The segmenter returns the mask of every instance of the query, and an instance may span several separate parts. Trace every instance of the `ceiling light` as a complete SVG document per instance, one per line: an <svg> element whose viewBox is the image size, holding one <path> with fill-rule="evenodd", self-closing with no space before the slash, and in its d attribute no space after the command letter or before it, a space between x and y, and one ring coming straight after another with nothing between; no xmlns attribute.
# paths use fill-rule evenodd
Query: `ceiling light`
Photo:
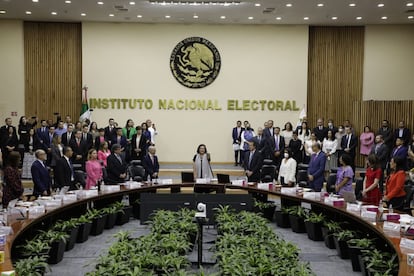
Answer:
<svg viewBox="0 0 414 276"><path fill-rule="evenodd" d="M255 18L251 16L248 17L249 20L253 20Z"/></svg>
<svg viewBox="0 0 414 276"><path fill-rule="evenodd" d="M414 16L413 15L411 15L407 17L409 18L407 19L414 19Z"/></svg>
<svg viewBox="0 0 414 276"><path fill-rule="evenodd" d="M226 16L220 16L220 19L226 19Z"/></svg>
<svg viewBox="0 0 414 276"><path fill-rule="evenodd" d="M57 12L51 12L51 15L57 15Z"/></svg>
<svg viewBox="0 0 414 276"><path fill-rule="evenodd" d="M66 4L70 4L72 2L70 0L66 0L65 2Z"/></svg>
<svg viewBox="0 0 414 276"><path fill-rule="evenodd" d="M6 14L6 11L4 10L0 10L0 14Z"/></svg>
<svg viewBox="0 0 414 276"><path fill-rule="evenodd" d="M363 17L360 16L356 17L356 20L361 20L362 18Z"/></svg>
<svg viewBox="0 0 414 276"><path fill-rule="evenodd" d="M109 14L110 17L114 17L114 14Z"/></svg>
<svg viewBox="0 0 414 276"><path fill-rule="evenodd" d="M317 7L323 7L325 5L323 3L319 3L318 2Z"/></svg>
<svg viewBox="0 0 414 276"><path fill-rule="evenodd" d="M27 11L25 12L27 15L31 15L33 13L31 11Z"/></svg>
<svg viewBox="0 0 414 276"><path fill-rule="evenodd" d="M286 6L287 7L292 7L292 4L291 3L287 3Z"/></svg>
<svg viewBox="0 0 414 276"><path fill-rule="evenodd" d="M382 20L386 20L387 18L387 16L382 16L381 18Z"/></svg>
<svg viewBox="0 0 414 276"><path fill-rule="evenodd" d="M256 8L257 7L260 7L262 5L259 3L255 3Z"/></svg>
<svg viewBox="0 0 414 276"><path fill-rule="evenodd" d="M135 5L135 3L136 2L132 1L128 3L131 5Z"/></svg>
<svg viewBox="0 0 414 276"><path fill-rule="evenodd" d="M331 17L332 20L337 20L339 18L336 16Z"/></svg>
<svg viewBox="0 0 414 276"><path fill-rule="evenodd" d="M168 19L172 17L170 15L166 15L166 16L164 17Z"/></svg>
<svg viewBox="0 0 414 276"><path fill-rule="evenodd" d="M350 3L349 6L351 7L355 7L357 5L354 3Z"/></svg>
<svg viewBox="0 0 414 276"><path fill-rule="evenodd" d="M163 6L172 5L181 5L186 6L184 5L191 6L217 6L215 5L225 6L225 7L234 5L236 6L241 4L241 2L239 1L225 1L221 0L211 1L185 1L177 0L167 1L153 0L149 0L149 3L153 5L159 5Z"/></svg>
<svg viewBox="0 0 414 276"><path fill-rule="evenodd" d="M382 3L380 3L376 6L380 7L384 7L385 5Z"/></svg>
<svg viewBox="0 0 414 276"><path fill-rule="evenodd" d="M86 16L86 13L81 13L81 16Z"/></svg>
<svg viewBox="0 0 414 276"><path fill-rule="evenodd" d="M198 19L200 17L197 15L193 15L194 20L195 19Z"/></svg>
<svg viewBox="0 0 414 276"><path fill-rule="evenodd" d="M305 17L302 19L306 20L309 20L309 17Z"/></svg>
<svg viewBox="0 0 414 276"><path fill-rule="evenodd" d="M105 3L101 1L98 1L97 4L99 5L103 5Z"/></svg>
<svg viewBox="0 0 414 276"><path fill-rule="evenodd" d="M410 2L405 5L408 7L410 7L414 5L412 2Z"/></svg>
<svg viewBox="0 0 414 276"><path fill-rule="evenodd" d="M276 17L276 20L282 20L282 17Z"/></svg>
<svg viewBox="0 0 414 276"><path fill-rule="evenodd" d="M37 0L32 0L32 2L37 3L39 1Z"/></svg>
<svg viewBox="0 0 414 276"><path fill-rule="evenodd" d="M137 18L142 18L142 15L137 15Z"/></svg>

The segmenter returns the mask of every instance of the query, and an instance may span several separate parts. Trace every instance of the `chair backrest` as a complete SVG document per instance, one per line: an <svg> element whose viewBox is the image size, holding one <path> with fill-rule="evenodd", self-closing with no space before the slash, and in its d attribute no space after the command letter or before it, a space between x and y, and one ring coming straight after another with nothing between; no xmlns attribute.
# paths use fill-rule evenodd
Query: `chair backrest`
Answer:
<svg viewBox="0 0 414 276"><path fill-rule="evenodd" d="M76 183L78 183L83 187L87 186L86 185L86 180L87 176L86 172L85 172L81 170L74 170L74 182Z"/></svg>
<svg viewBox="0 0 414 276"><path fill-rule="evenodd" d="M131 166L141 166L142 165L142 161L140 160L132 160L130 163Z"/></svg>
<svg viewBox="0 0 414 276"><path fill-rule="evenodd" d="M409 184L404 186L404 191L406 192L406 196L405 196L402 208L402 210L410 210L410 203L413 198L414 192L414 188L413 186Z"/></svg>
<svg viewBox="0 0 414 276"><path fill-rule="evenodd" d="M145 170L142 166L136 165L138 166L132 166L132 165L128 167L129 176L133 178L140 176L142 178L144 178L145 174Z"/></svg>
<svg viewBox="0 0 414 276"><path fill-rule="evenodd" d="M336 191L335 190L335 186L337 177L336 174L331 173L328 177L327 179L326 188L326 189L328 193Z"/></svg>
<svg viewBox="0 0 414 276"><path fill-rule="evenodd" d="M108 175L107 171L105 167L102 167L102 178L104 182L107 182L108 176Z"/></svg>
<svg viewBox="0 0 414 276"><path fill-rule="evenodd" d="M299 170L297 173L297 182L307 182L307 180L308 174L306 170Z"/></svg>
<svg viewBox="0 0 414 276"><path fill-rule="evenodd" d="M272 165L273 164L273 160L271 159L264 159L263 161L263 165Z"/></svg>

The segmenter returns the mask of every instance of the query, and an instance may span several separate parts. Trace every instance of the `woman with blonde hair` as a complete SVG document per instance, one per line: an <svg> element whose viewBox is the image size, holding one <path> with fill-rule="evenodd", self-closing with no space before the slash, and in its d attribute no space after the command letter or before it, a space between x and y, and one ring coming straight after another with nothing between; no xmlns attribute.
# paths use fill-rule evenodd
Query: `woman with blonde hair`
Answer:
<svg viewBox="0 0 414 276"><path fill-rule="evenodd" d="M96 149L90 149L88 152L88 158L87 156L88 161L86 163L86 172L87 176L85 189L89 190L90 189L95 186L98 180L102 179L103 172L102 171L102 167L99 160L97 159L98 155Z"/></svg>

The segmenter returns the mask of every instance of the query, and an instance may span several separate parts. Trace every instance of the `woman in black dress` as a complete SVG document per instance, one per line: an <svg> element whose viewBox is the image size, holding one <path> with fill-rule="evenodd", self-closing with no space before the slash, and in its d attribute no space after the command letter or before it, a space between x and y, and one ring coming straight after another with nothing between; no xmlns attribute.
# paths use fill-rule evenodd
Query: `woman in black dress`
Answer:
<svg viewBox="0 0 414 276"><path fill-rule="evenodd" d="M289 143L289 149L291 150L292 154L292 158L296 160L297 164L301 163L302 162L303 150L303 145L302 141L298 138L298 133L297 131L293 131L292 138Z"/></svg>

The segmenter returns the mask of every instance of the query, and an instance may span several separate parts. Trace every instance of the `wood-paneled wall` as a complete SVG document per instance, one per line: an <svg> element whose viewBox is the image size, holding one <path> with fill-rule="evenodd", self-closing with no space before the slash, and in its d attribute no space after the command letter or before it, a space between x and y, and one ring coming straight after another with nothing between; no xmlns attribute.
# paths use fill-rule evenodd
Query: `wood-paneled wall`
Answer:
<svg viewBox="0 0 414 276"><path fill-rule="evenodd" d="M25 78L25 112L27 116L37 115L41 119L53 118L53 112L59 112L64 116L69 113L75 121L79 116L81 105L82 71L82 58L81 23L54 23L32 22L24 22L24 29Z"/></svg>
<svg viewBox="0 0 414 276"><path fill-rule="evenodd" d="M337 126L346 120L350 120L358 136L365 125L369 125L376 132L380 126L383 119L388 119L394 129L400 120L405 120L408 127L414 131L414 101L362 101L364 46L364 27L310 27L309 32L308 91L307 115L311 126L315 126L317 118L322 117L326 120L332 118ZM363 159L358 155L357 162L358 166L363 166Z"/></svg>

